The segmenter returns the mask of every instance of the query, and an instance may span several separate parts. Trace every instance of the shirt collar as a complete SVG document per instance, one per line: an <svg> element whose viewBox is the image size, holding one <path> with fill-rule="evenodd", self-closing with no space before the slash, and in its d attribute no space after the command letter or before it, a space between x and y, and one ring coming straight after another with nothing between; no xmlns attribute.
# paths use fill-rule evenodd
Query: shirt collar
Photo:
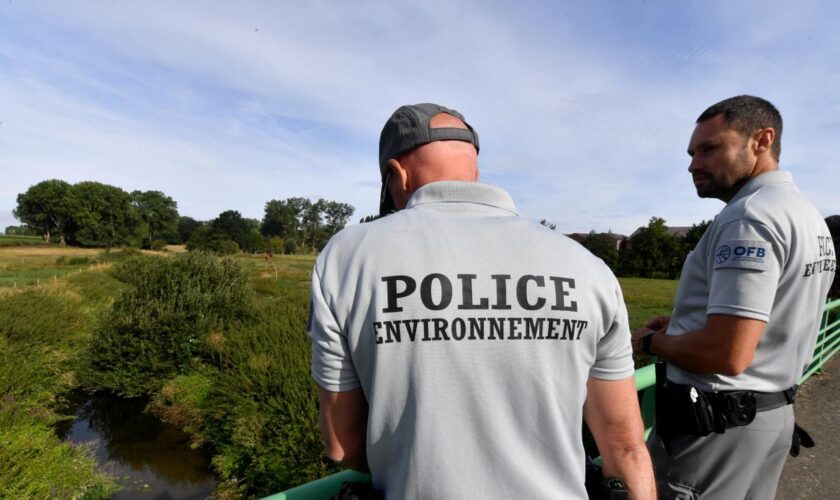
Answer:
<svg viewBox="0 0 840 500"><path fill-rule="evenodd" d="M495 186L481 182L457 181L441 181L424 185L413 193L406 205L407 209L423 204L434 203L470 203L490 206L504 210L514 215L518 215L512 199L507 192Z"/></svg>
<svg viewBox="0 0 840 500"><path fill-rule="evenodd" d="M745 184L728 203L729 204L737 200L748 196L756 192L765 186L772 184L793 184L793 179L790 172L779 170L773 170L761 174L755 177Z"/></svg>

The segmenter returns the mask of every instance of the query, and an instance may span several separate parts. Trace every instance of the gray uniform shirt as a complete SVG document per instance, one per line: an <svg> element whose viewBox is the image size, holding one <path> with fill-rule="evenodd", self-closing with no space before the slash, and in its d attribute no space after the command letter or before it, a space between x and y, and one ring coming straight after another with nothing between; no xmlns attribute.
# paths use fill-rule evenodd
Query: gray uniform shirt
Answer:
<svg viewBox="0 0 840 500"><path fill-rule="evenodd" d="M783 171L772 171L757 176L744 185L717 216L685 262L677 292L672 318L667 334L679 335L704 327L708 314L724 314L760 320L767 323L751 365L742 374L734 376L696 374L668 365L668 378L678 383L692 384L706 391L737 390L775 392L787 389L797 383L813 353L828 290L835 272L836 262L830 233L821 215L793 184L791 174Z"/></svg>
<svg viewBox="0 0 840 500"><path fill-rule="evenodd" d="M633 374L627 317L619 285L607 266L575 242L533 221L518 217L512 201L506 192L485 183L452 181L428 184L414 193L405 210L376 221L344 229L332 239L317 260L313 273L309 332L312 340L312 373L319 386L331 391L347 391L361 386L370 406L367 433L367 455L374 484L392 498L584 498L584 453L580 437L587 378L623 379Z"/></svg>

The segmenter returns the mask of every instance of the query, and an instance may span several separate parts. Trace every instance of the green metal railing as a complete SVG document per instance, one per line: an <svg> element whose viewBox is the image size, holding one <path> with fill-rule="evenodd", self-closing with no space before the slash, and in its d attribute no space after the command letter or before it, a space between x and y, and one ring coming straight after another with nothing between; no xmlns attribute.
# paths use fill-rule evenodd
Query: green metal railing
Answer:
<svg viewBox="0 0 840 500"><path fill-rule="evenodd" d="M818 335L817 343L812 361L800 380L801 385L812 375L819 372L829 359L840 350L840 298L827 303ZM317 500L330 498L339 491L343 482L350 481L363 481L368 480L370 475L348 470L269 496L264 500ZM637 390L640 394L640 402L642 415L645 423L645 438L649 434L653 422L655 402L654 397L654 389L656 377L654 365L650 364L635 370L635 381Z"/></svg>

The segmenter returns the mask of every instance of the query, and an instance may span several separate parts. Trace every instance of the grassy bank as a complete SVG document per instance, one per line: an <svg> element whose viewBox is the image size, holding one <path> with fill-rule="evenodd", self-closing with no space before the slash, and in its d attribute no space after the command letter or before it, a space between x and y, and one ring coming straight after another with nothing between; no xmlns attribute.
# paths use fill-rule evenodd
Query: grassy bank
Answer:
<svg viewBox="0 0 840 500"><path fill-rule="evenodd" d="M21 285L0 292L0 498L107 498L114 485L106 476L97 471L95 462L88 451L59 441L53 425L62 418L60 395L75 387L74 374L78 368L77 355L88 342L93 322L99 313L119 291L121 286L99 269L79 273L63 273L61 278L46 281L40 285L30 284L31 269L45 269L62 256L36 252L26 254L30 259L27 265L19 263L22 248L0 248L0 269Z"/></svg>

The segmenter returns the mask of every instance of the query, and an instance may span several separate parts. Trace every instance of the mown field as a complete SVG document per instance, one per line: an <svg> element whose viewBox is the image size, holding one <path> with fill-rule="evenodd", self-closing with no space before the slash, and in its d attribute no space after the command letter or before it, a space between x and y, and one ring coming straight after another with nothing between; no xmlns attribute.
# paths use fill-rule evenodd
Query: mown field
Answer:
<svg viewBox="0 0 840 500"><path fill-rule="evenodd" d="M169 252L140 258L139 253L50 247L9 247L0 247L0 498L106 498L114 484L97 470L87 450L59 442L52 427L62 416L62 395L75 388L105 389L124 394L148 393L154 399L148 410L190 432L195 444L211 448L221 498L267 495L337 470L322 455L317 425L316 392L309 374L309 344L304 330L308 306L308 287L314 256L277 256L272 259L243 255L224 261ZM676 281L621 279L633 329L652 316L670 312ZM228 273L236 288L214 282L212 276Z"/></svg>

